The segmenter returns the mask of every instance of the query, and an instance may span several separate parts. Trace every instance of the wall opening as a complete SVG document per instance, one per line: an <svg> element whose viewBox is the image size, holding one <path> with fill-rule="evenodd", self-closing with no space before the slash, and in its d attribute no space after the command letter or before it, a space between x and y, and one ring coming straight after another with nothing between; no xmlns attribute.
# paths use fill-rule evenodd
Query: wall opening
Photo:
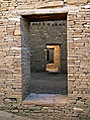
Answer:
<svg viewBox="0 0 90 120"><path fill-rule="evenodd" d="M30 77L31 75L29 82L29 91L30 95L29 96L44 94L54 94L67 95L68 93L67 74L67 14L53 14L49 15L29 15L23 16L24 19L28 19L29 23L29 27L28 34L29 34L28 39L29 43L30 63L29 68L30 66Z"/></svg>
<svg viewBox="0 0 90 120"><path fill-rule="evenodd" d="M54 49L53 48L49 49L47 48L45 49L46 53L46 57L45 55L46 58L45 58L48 64L49 63L53 63L54 61Z"/></svg>
<svg viewBox="0 0 90 120"><path fill-rule="evenodd" d="M46 47L47 54L47 58L46 71L50 72L54 72L55 73L60 72L60 53L61 55L60 50L61 47L58 43L57 45L53 43L54 44L47 44Z"/></svg>

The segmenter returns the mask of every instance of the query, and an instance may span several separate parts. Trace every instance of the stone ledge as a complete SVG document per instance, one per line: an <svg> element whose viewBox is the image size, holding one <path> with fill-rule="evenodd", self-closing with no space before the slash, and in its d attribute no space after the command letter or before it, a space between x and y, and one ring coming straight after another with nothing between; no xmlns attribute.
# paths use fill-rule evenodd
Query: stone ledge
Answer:
<svg viewBox="0 0 90 120"><path fill-rule="evenodd" d="M70 11L74 11L74 12L78 10L78 7L76 6L66 6L64 7L60 8L62 7L55 8L41 9L31 9L27 10L29 9L19 10L12 11L12 14L18 13L16 14L19 15L19 16L22 15L32 15L45 14L53 14L64 13L68 13Z"/></svg>
<svg viewBox="0 0 90 120"><path fill-rule="evenodd" d="M32 104L37 105L49 106L58 105L66 105L64 104L68 103L68 96L67 95L63 95L55 94L57 95L53 94L29 94L25 99L23 102L24 105L28 105Z"/></svg>

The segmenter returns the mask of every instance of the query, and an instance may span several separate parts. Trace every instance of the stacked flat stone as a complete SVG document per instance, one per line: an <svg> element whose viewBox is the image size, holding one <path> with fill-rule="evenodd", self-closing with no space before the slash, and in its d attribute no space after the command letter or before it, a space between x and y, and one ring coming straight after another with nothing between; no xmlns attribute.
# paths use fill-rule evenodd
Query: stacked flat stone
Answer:
<svg viewBox="0 0 90 120"><path fill-rule="evenodd" d="M0 109L17 113L18 112L22 114L26 115L37 120L44 120L42 119L49 120L61 120L59 119L66 120L79 120L79 119L83 120L90 119L90 0L54 0L0 0ZM59 13L63 13L67 13L67 51L68 57L67 55L68 63L68 95L69 101L66 103L50 105L48 104L41 105L37 104L31 104L27 102L24 103L23 99L26 97L29 92L29 87L30 83L29 80L31 75L30 74L30 57L29 36L29 21L27 18L23 18L22 15L39 14L44 14L55 13L53 14Z"/></svg>

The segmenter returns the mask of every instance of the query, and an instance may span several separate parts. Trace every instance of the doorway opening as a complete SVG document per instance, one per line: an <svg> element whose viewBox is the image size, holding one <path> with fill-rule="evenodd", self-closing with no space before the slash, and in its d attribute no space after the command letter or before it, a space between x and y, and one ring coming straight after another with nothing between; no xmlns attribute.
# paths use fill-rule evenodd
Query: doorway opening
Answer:
<svg viewBox="0 0 90 120"><path fill-rule="evenodd" d="M47 54L47 58L46 71L51 72L56 72L54 73L60 72L60 53L61 55L60 51L60 47L61 47L58 43L57 45L53 44L47 44L46 47Z"/></svg>
<svg viewBox="0 0 90 120"><path fill-rule="evenodd" d="M27 18L30 24L29 27L29 43L30 51L29 49L30 55L30 73L31 77L29 81L29 91L30 93L28 97L35 97L36 95L40 96L41 95L56 95L58 94L63 95L67 95L68 93L68 88L67 69L67 14L63 13L65 14L58 14L40 15L27 15L22 17L25 19Z"/></svg>

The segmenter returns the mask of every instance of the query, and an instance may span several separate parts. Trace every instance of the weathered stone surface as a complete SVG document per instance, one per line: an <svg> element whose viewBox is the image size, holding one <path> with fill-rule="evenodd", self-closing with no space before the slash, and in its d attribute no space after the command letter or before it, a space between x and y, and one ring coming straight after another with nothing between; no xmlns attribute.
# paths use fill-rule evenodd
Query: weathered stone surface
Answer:
<svg viewBox="0 0 90 120"><path fill-rule="evenodd" d="M58 120L62 119L63 120L76 120L80 119L83 120L90 119L90 0L59 0L61 1L53 0L0 0L0 109L23 114L33 118L37 120L54 120L52 119ZM22 16L23 15L49 14L59 14L62 13L67 13L67 58L68 80L68 96L69 102L68 102L64 104L60 104L59 98L56 103L57 104L50 105L52 106L46 104L44 105L35 104L37 103L31 104L24 104L23 100L27 95L30 91L30 55L30 35L29 37L30 23L29 25L30 20L27 19ZM64 28L62 28L58 30L62 30ZM60 37L62 37L62 34L60 34ZM54 27L53 30L55 30ZM49 28L48 26L47 29Z"/></svg>
<svg viewBox="0 0 90 120"><path fill-rule="evenodd" d="M67 0L67 4L71 5L80 4L87 3L87 0Z"/></svg>
<svg viewBox="0 0 90 120"><path fill-rule="evenodd" d="M72 108L76 111L83 112L83 109L79 108Z"/></svg>
<svg viewBox="0 0 90 120"><path fill-rule="evenodd" d="M14 36L20 36L21 34L20 28L16 28L14 34Z"/></svg>
<svg viewBox="0 0 90 120"><path fill-rule="evenodd" d="M14 114L6 112L2 111L0 111L0 120L8 120L6 119L13 120L11 119L15 120L19 120L17 119L22 120L34 120L27 117L24 117L18 116ZM19 112L15 110L15 111L12 112L14 113L15 112Z"/></svg>
<svg viewBox="0 0 90 120"><path fill-rule="evenodd" d="M59 7L63 7L64 6L64 2L62 1L54 1L56 2L51 2L45 3L41 5L40 5L36 8L50 8Z"/></svg>

